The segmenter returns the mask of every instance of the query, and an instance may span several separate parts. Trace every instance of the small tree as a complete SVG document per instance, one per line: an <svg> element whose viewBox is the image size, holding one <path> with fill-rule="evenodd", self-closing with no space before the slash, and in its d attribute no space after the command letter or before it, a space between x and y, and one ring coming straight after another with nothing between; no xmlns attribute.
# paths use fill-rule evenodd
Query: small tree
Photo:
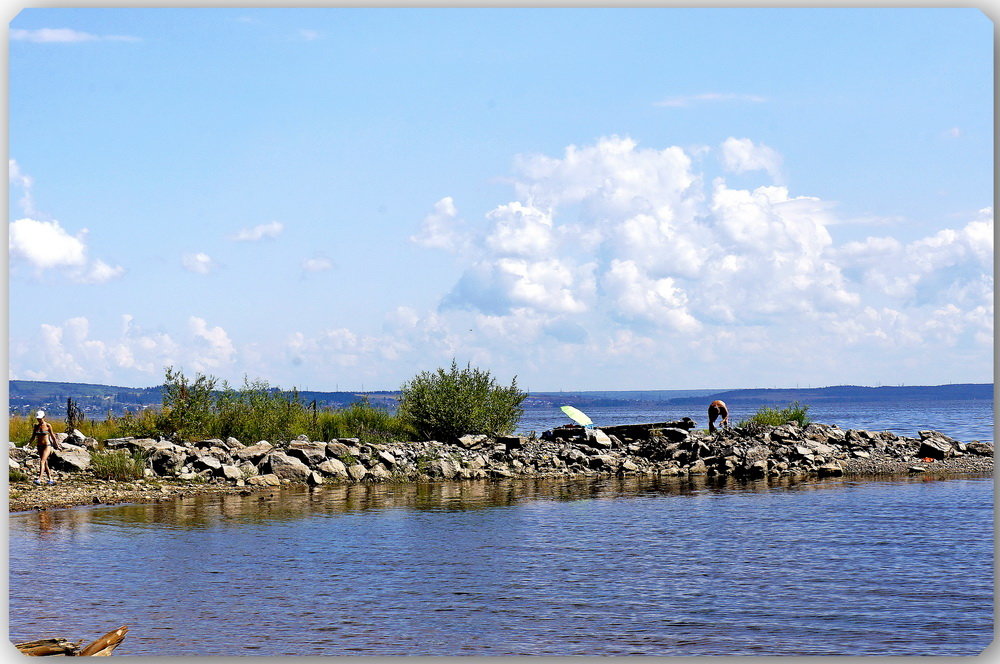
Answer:
<svg viewBox="0 0 1000 664"><path fill-rule="evenodd" d="M508 435L512 432L523 414L522 403L528 394L519 390L515 376L509 386L499 386L489 371L467 366L462 370L453 359L449 370L440 368L433 372L422 372L402 386L398 414L408 421L420 435L427 439L452 440L464 434Z"/></svg>
<svg viewBox="0 0 1000 664"><path fill-rule="evenodd" d="M197 373L194 380L189 380L181 370L176 370L172 367L165 367L165 376L163 388L163 425L168 433L185 438L207 434L212 424L214 401L213 392L218 378Z"/></svg>

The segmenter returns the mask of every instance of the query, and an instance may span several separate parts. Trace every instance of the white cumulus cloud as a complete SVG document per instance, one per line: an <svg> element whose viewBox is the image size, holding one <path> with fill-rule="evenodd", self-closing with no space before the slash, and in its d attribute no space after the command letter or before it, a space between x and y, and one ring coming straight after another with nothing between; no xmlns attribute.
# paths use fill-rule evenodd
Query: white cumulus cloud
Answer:
<svg viewBox="0 0 1000 664"><path fill-rule="evenodd" d="M199 274L209 274L217 265L210 256L202 252L185 253L181 259L182 266L189 271Z"/></svg>
<svg viewBox="0 0 1000 664"><path fill-rule="evenodd" d="M759 170L764 170L775 178L780 177L780 169L782 161L781 155L776 151L763 143L757 144L747 138L739 139L730 136L721 145L723 166L728 171L738 173Z"/></svg>
<svg viewBox="0 0 1000 664"><path fill-rule="evenodd" d="M273 221L268 223L256 225L252 227L244 228L234 234L231 238L236 241L258 241L267 238L274 238L282 233L284 226L281 222Z"/></svg>

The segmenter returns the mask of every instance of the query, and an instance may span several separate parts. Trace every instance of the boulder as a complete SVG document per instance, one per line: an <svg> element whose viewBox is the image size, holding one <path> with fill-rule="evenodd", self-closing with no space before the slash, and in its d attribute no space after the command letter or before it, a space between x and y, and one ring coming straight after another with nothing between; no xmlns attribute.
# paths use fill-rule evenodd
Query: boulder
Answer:
<svg viewBox="0 0 1000 664"><path fill-rule="evenodd" d="M234 481L243 479L244 473L238 468L232 465L222 464L219 476L220 476L227 480Z"/></svg>
<svg viewBox="0 0 1000 664"><path fill-rule="evenodd" d="M821 465L816 468L817 474L821 477L828 477L843 476L843 469L838 462L829 462Z"/></svg>
<svg viewBox="0 0 1000 664"><path fill-rule="evenodd" d="M148 461L153 471L160 475L174 475L181 471L185 463L186 457L186 451L181 447L168 444L168 446L154 448L148 457Z"/></svg>
<svg viewBox="0 0 1000 664"><path fill-rule="evenodd" d="M353 481L362 481L368 473L367 469L362 464L355 464L348 467L347 470L348 475Z"/></svg>
<svg viewBox="0 0 1000 664"><path fill-rule="evenodd" d="M351 454L350 448L345 444L338 441L335 441L326 443L326 457L343 457Z"/></svg>
<svg viewBox="0 0 1000 664"><path fill-rule="evenodd" d="M396 458L390 453L383 450L379 450L377 456L379 461L385 465L390 468L396 466Z"/></svg>
<svg viewBox="0 0 1000 664"><path fill-rule="evenodd" d="M589 458L589 466L594 469L601 470L613 469L618 465L615 457L611 455L596 455Z"/></svg>
<svg viewBox="0 0 1000 664"><path fill-rule="evenodd" d="M980 456L987 456L991 457L994 456L994 447L992 444L978 441L972 441L966 445L966 452Z"/></svg>
<svg viewBox="0 0 1000 664"><path fill-rule="evenodd" d="M625 460L621 465L619 469L620 472L639 472L639 466L630 460Z"/></svg>
<svg viewBox="0 0 1000 664"><path fill-rule="evenodd" d="M275 448L267 441L260 441L252 445L234 451L234 456L238 459L254 463L258 463L269 453Z"/></svg>
<svg viewBox="0 0 1000 664"><path fill-rule="evenodd" d="M607 449L612 446L612 442L610 436L600 429L593 428L595 429L588 429L587 432L588 443L593 446L598 448Z"/></svg>
<svg viewBox="0 0 1000 664"><path fill-rule="evenodd" d="M377 464L367 472L369 477L377 481L385 481L392 478L392 473L381 464Z"/></svg>
<svg viewBox="0 0 1000 664"><path fill-rule="evenodd" d="M308 485L315 486L320 485L324 483L324 479L320 473L316 471L312 471L306 480Z"/></svg>
<svg viewBox="0 0 1000 664"><path fill-rule="evenodd" d="M81 448L72 449L53 450L48 458L50 469L73 472L77 472L85 470L90 467L91 459L89 452Z"/></svg>
<svg viewBox="0 0 1000 664"><path fill-rule="evenodd" d="M305 482L313 471L307 465L300 460L296 458L279 451L271 451L264 459L261 465L263 470L268 473L273 474L284 480Z"/></svg>
<svg viewBox="0 0 1000 664"><path fill-rule="evenodd" d="M425 472L432 477L440 477L444 479L453 479L457 473L457 469L453 463L443 459L436 459L427 464L427 468Z"/></svg>
<svg viewBox="0 0 1000 664"><path fill-rule="evenodd" d="M245 447L239 440L235 438L230 436L225 441L226 445L230 451L241 449Z"/></svg>
<svg viewBox="0 0 1000 664"><path fill-rule="evenodd" d="M347 478L349 476L345 464L338 459L327 459L317 465L317 470L325 475Z"/></svg>
<svg viewBox="0 0 1000 664"><path fill-rule="evenodd" d="M195 471L199 471L208 470L214 473L221 472L222 465L222 461L213 455L204 453L196 455L191 464Z"/></svg>
<svg viewBox="0 0 1000 664"><path fill-rule="evenodd" d="M327 455L327 444L324 442L313 442L297 440L288 445L287 454L301 460L309 466L314 466L325 460Z"/></svg>
<svg viewBox="0 0 1000 664"><path fill-rule="evenodd" d="M921 440L916 456L923 458L928 458L940 460L953 455L953 443L941 437L942 438L928 438Z"/></svg>
<svg viewBox="0 0 1000 664"><path fill-rule="evenodd" d="M281 480L277 475L271 474L265 474L248 478L245 484L252 486L281 486Z"/></svg>
<svg viewBox="0 0 1000 664"><path fill-rule="evenodd" d="M478 449L488 444L489 440L488 436L481 434L467 434L457 438L457 444L467 449Z"/></svg>

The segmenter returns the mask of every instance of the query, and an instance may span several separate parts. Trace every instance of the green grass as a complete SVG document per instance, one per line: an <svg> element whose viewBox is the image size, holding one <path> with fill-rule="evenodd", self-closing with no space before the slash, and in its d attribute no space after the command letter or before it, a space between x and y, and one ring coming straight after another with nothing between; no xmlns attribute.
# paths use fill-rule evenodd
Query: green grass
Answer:
<svg viewBox="0 0 1000 664"><path fill-rule="evenodd" d="M739 422L736 426L741 427L756 425L763 426L779 426L793 421L803 427L808 425L811 421L807 413L809 405L800 405L797 401L792 403L787 408L779 409L765 406L761 408L752 416Z"/></svg>
<svg viewBox="0 0 1000 664"><path fill-rule="evenodd" d="M151 410L143 410L139 414L127 412L123 415L102 420L85 420L76 427L85 435L100 440L127 437L154 437L159 429L159 414ZM22 446L30 442L31 435L36 419L15 414L9 418L10 441ZM45 418L55 432L65 432L67 428L66 420L61 418Z"/></svg>
<svg viewBox="0 0 1000 664"><path fill-rule="evenodd" d="M405 420L383 409L373 406L366 399L339 410L325 411L317 415L315 426L310 427L311 439L328 441L338 438L357 438L363 443L384 443L412 439L416 432Z"/></svg>
<svg viewBox="0 0 1000 664"><path fill-rule="evenodd" d="M99 479L129 480L142 479L144 475L144 471L146 460L145 454L140 451L136 451L131 454L122 450L114 451L96 451L91 454L91 469L95 477Z"/></svg>
<svg viewBox="0 0 1000 664"><path fill-rule="evenodd" d="M9 468L9 482L23 482L29 480L29 476L25 473L19 469Z"/></svg>

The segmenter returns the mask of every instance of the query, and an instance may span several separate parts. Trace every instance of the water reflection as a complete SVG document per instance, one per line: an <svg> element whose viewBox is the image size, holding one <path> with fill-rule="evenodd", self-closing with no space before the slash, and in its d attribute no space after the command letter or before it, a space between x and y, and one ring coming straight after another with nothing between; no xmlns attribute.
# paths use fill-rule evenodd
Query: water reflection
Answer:
<svg viewBox="0 0 1000 664"><path fill-rule="evenodd" d="M424 655L975 654L992 635L992 483L987 479L907 478L882 482L830 480L734 482L705 478L617 478L284 488L253 495L189 497L158 503L13 514L10 518L10 637L17 641L59 634L77 639L129 623L130 635L116 655ZM45 568L45 587L39 586L37 561L58 561ZM913 625L920 625L922 639L912 639Z"/></svg>
<svg viewBox="0 0 1000 664"><path fill-rule="evenodd" d="M182 529L239 527L246 524L293 520L371 511L399 510L459 512L497 508L539 501L617 500L648 496L703 497L712 495L826 491L869 485L880 480L776 478L749 481L730 478L629 476L619 477L554 479L550 478L392 484L325 485L318 487L284 487L246 495L216 495L186 496L153 503L36 511L12 518L11 527L35 532L42 538L64 533L84 534L93 523ZM961 478L990 476L965 474L903 477L880 481L886 483L932 483Z"/></svg>

